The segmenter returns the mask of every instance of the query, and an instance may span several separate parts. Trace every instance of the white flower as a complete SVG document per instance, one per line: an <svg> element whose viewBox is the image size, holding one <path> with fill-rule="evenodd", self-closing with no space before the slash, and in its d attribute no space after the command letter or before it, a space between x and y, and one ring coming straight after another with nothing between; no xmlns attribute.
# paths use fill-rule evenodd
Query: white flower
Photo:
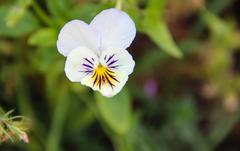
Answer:
<svg viewBox="0 0 240 151"><path fill-rule="evenodd" d="M69 80L73 82L81 82L81 84L91 87L94 90L100 91L105 97L111 97L117 94L123 87L128 79L128 75L132 73L135 63L131 56L126 49L130 46L136 34L135 24L127 14L117 9L111 8L101 12L92 20L90 24L86 24L85 22L78 20L73 20L65 24L59 34L57 44L58 51L63 55L67 57L65 65L65 73Z"/></svg>

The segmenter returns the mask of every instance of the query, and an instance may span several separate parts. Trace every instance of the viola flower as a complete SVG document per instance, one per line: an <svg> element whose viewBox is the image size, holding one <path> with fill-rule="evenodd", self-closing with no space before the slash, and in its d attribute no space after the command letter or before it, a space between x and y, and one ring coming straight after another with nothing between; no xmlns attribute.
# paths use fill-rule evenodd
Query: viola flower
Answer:
<svg viewBox="0 0 240 151"><path fill-rule="evenodd" d="M57 44L58 51L63 55L67 57L65 65L65 73L69 80L73 82L78 82L100 92L107 97L111 97L117 94L123 87L128 79L128 75L132 73L135 65L135 63L132 57L126 49L130 46L136 34L136 30L135 25L131 18L126 13L114 8L110 8L101 12L88 24L80 20L73 20L65 24L59 34Z"/></svg>

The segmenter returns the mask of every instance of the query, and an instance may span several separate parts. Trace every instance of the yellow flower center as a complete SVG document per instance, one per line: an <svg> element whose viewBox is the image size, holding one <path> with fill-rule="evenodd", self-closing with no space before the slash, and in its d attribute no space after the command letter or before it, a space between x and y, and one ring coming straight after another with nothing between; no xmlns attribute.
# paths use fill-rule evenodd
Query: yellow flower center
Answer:
<svg viewBox="0 0 240 151"><path fill-rule="evenodd" d="M97 68L96 67L95 72L97 72L97 74L101 75L105 73L107 69L107 68L103 66L100 64L99 64Z"/></svg>
<svg viewBox="0 0 240 151"><path fill-rule="evenodd" d="M115 86L116 82L120 82L116 79L116 75L115 72L114 72L107 67L103 66L100 63L97 68L94 71L94 73L92 77L93 81L93 86L95 86L95 85L99 87L100 90L101 88L104 84L108 84L113 88Z"/></svg>

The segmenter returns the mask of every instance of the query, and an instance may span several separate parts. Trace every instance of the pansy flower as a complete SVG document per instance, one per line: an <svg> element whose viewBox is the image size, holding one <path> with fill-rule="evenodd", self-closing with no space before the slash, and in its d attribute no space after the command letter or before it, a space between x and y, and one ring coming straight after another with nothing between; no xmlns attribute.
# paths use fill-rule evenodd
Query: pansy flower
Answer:
<svg viewBox="0 0 240 151"><path fill-rule="evenodd" d="M132 57L126 49L130 46L136 34L136 30L135 25L131 18L124 12L114 8L110 8L101 12L88 24L80 20L73 20L65 24L59 34L57 44L58 51L63 55L67 57L65 65L65 73L69 80L73 82L78 82L100 92L107 97L111 97L117 94L123 87L128 79L128 75L132 73L135 63Z"/></svg>

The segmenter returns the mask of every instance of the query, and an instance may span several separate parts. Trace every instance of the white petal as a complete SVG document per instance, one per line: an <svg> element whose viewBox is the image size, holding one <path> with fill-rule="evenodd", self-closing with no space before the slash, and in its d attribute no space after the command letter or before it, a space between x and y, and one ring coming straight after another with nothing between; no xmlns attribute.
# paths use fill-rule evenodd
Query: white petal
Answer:
<svg viewBox="0 0 240 151"><path fill-rule="evenodd" d="M110 48L120 48L125 49L129 47L133 40L136 34L136 30L135 25L131 18L126 13L114 8L112 8L103 11L96 16L92 21L90 24L90 26L96 29L101 33L102 39L102 45L103 49Z"/></svg>
<svg viewBox="0 0 240 151"><path fill-rule="evenodd" d="M64 26L61 30L58 37L57 46L58 50L62 55L66 56L75 48L80 46L84 46L89 48L97 53L99 53L99 50L101 46L101 40L100 33L99 33L94 29L87 24L82 21L78 20L72 20L64 25Z"/></svg>
<svg viewBox="0 0 240 151"><path fill-rule="evenodd" d="M108 84L104 84L100 89L97 85L93 86L93 78L90 76L87 77L82 79L81 83L84 85L85 85L92 88L93 90L98 91L104 96L109 97L111 97L115 95L120 92L120 91L123 87L128 79L128 75L124 72L118 72L114 73L116 74L116 79L120 82L114 82L115 86L112 87Z"/></svg>
<svg viewBox="0 0 240 151"><path fill-rule="evenodd" d="M67 57L67 59L65 65L65 71L66 75L70 81L75 82L80 82L84 77L91 76L94 70L97 66L99 63L99 61L96 55L96 54L86 47L78 47L76 48L70 52L70 53Z"/></svg>
<svg viewBox="0 0 240 151"><path fill-rule="evenodd" d="M128 75L132 73L135 65L135 62L132 57L127 50L112 49L109 49L102 51L100 58L100 63L104 66L106 66L112 70L116 72L121 71L123 71L127 73Z"/></svg>

